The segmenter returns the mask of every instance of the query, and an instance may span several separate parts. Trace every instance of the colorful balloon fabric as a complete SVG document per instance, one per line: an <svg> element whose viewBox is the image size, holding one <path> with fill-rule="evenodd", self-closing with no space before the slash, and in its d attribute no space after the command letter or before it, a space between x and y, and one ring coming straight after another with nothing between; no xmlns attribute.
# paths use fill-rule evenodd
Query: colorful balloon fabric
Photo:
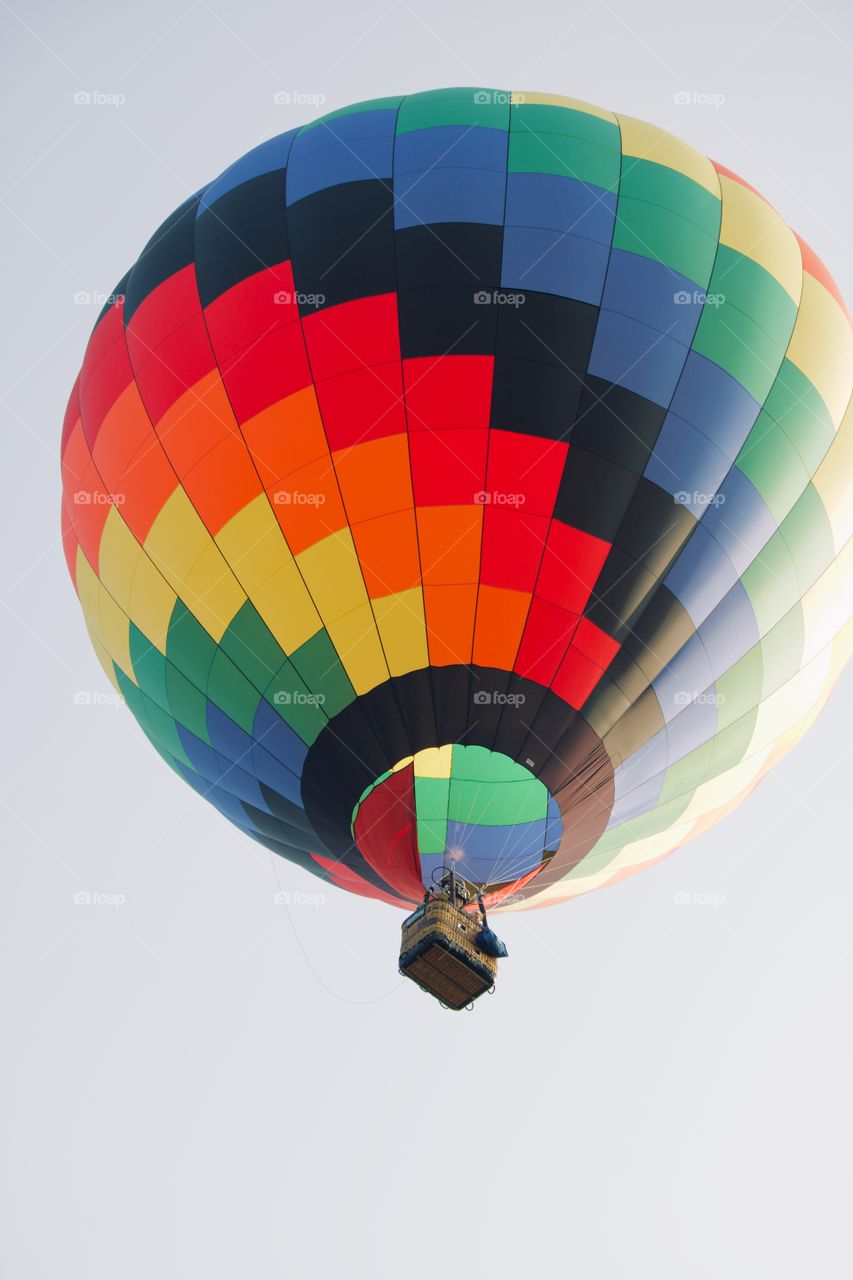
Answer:
<svg viewBox="0 0 853 1280"><path fill-rule="evenodd" d="M549 904L629 876L709 827L741 800L812 724L850 652L852 331L844 304L824 265L752 187L661 128L557 96L456 88L360 103L261 144L177 209L148 243L100 315L69 403L62 440L64 549L96 653L152 744L177 773L253 839L346 890L407 907L448 861L492 903L519 908Z"/></svg>

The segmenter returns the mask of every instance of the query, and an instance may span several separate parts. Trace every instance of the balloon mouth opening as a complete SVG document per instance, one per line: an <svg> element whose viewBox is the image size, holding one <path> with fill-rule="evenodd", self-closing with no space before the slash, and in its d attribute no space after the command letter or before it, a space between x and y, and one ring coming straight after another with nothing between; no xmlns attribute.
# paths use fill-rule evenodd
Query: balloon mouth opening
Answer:
<svg viewBox="0 0 853 1280"><path fill-rule="evenodd" d="M477 746L448 744L404 757L366 788L353 809L351 832L357 850L386 879L389 873L413 895L434 886L436 873L452 868L472 893L500 891L536 875L560 844L563 829L561 812L545 784L526 767L505 754Z"/></svg>

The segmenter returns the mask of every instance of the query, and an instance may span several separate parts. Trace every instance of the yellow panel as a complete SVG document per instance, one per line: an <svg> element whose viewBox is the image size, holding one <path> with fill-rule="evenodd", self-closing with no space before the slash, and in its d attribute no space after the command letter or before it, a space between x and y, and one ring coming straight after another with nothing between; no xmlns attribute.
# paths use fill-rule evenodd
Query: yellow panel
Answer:
<svg viewBox="0 0 853 1280"><path fill-rule="evenodd" d="M290 655L322 628L322 622L295 562L291 561L268 579L250 595L252 603L283 650Z"/></svg>
<svg viewBox="0 0 853 1280"><path fill-rule="evenodd" d="M788 357L815 386L826 404L835 425L839 425L848 406L851 393L851 369L853 365L853 338L848 320L832 295L810 273L804 272L800 308L787 353Z"/></svg>
<svg viewBox="0 0 853 1280"><path fill-rule="evenodd" d="M410 755L405 757L394 765L391 772L397 772L413 763L414 757Z"/></svg>
<svg viewBox="0 0 853 1280"><path fill-rule="evenodd" d="M511 98L512 105L544 105L561 107L585 113L612 123L617 123L616 118L611 112L586 102L556 94L527 92L528 91L512 91Z"/></svg>
<svg viewBox="0 0 853 1280"><path fill-rule="evenodd" d="M182 601L217 643L235 615L246 601L246 596L229 569L228 565L215 543L210 541L184 578L180 592Z"/></svg>
<svg viewBox="0 0 853 1280"><path fill-rule="evenodd" d="M373 600L373 610L391 676L399 676L414 670L428 666L429 662L422 592L419 587Z"/></svg>
<svg viewBox="0 0 853 1280"><path fill-rule="evenodd" d="M182 487L177 487L166 501L153 522L144 543L144 550L164 575L178 595L182 596L182 586L187 574L206 548L212 544L211 536L193 507Z"/></svg>
<svg viewBox="0 0 853 1280"><path fill-rule="evenodd" d="M747 754L760 750L785 735L792 726L812 708L822 695L829 672L831 653L828 647L823 650L780 688L773 693L759 705L756 721Z"/></svg>
<svg viewBox="0 0 853 1280"><path fill-rule="evenodd" d="M131 586L140 560L145 557L141 547L120 515L114 504L109 510L102 532L98 554L99 576L101 581L126 614L130 615Z"/></svg>
<svg viewBox="0 0 853 1280"><path fill-rule="evenodd" d="M369 603L365 602L347 615L328 624L329 635L356 693L360 695L388 679L389 674L380 643L374 619Z"/></svg>
<svg viewBox="0 0 853 1280"><path fill-rule="evenodd" d="M100 583L97 576L88 561L82 549L78 543L76 559L76 588L87 626L92 631L100 638L99 600L100 590Z"/></svg>
<svg viewBox="0 0 853 1280"><path fill-rule="evenodd" d="M845 545L853 534L853 486L849 479L853 454L853 401L848 406L837 434L813 478L813 484L822 501L832 528L836 550Z"/></svg>
<svg viewBox="0 0 853 1280"><path fill-rule="evenodd" d="M617 118L621 131L623 154L638 157L663 165L683 174L705 188L715 196L720 197L720 186L717 173L710 160L692 147L664 130L635 118L618 114Z"/></svg>
<svg viewBox="0 0 853 1280"><path fill-rule="evenodd" d="M761 775L765 762L771 751L769 746L764 751L754 754L727 770L697 787L689 804L680 818L680 822L697 820L706 816L714 810L730 804L752 788Z"/></svg>
<svg viewBox="0 0 853 1280"><path fill-rule="evenodd" d="M87 623L87 631L95 654L108 679L121 697L121 690L115 672L112 659L104 647L99 637L91 626Z"/></svg>
<svg viewBox="0 0 853 1280"><path fill-rule="evenodd" d="M261 584L284 567L293 563L293 557L265 494L260 494L227 522L216 536L216 542L243 588L250 597Z"/></svg>
<svg viewBox="0 0 853 1280"><path fill-rule="evenodd" d="M301 552L296 558L297 563L322 619L328 630L330 621L349 613L357 607L369 606L360 565L349 528L344 528L323 539Z"/></svg>
<svg viewBox="0 0 853 1280"><path fill-rule="evenodd" d="M801 251L795 235L776 211L759 195L739 182L719 174L722 197L722 211L720 243L748 257L766 269L783 287L795 303L799 304L803 276Z"/></svg>
<svg viewBox="0 0 853 1280"><path fill-rule="evenodd" d="M422 749L414 755L414 769L416 777L446 779L451 776L452 760L452 743L438 747Z"/></svg>
<svg viewBox="0 0 853 1280"><path fill-rule="evenodd" d="M140 557L131 588L129 615L134 624L161 653L166 654L168 630L176 600L175 593L148 557L143 553Z"/></svg>
<svg viewBox="0 0 853 1280"><path fill-rule="evenodd" d="M99 630L105 649L129 678L136 682L129 647L129 620L126 613L122 610L105 588L99 584Z"/></svg>

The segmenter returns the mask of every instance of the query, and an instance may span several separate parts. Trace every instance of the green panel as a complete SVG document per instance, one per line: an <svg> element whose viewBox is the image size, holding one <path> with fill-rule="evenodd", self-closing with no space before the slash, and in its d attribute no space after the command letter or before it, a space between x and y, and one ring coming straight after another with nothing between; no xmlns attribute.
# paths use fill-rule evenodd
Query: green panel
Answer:
<svg viewBox="0 0 853 1280"><path fill-rule="evenodd" d="M326 715L330 719L355 699L355 692L340 661L339 656L326 630L322 628L291 655L291 659L307 686L322 699L321 704Z"/></svg>
<svg viewBox="0 0 853 1280"><path fill-rule="evenodd" d="M396 131L398 135L409 131L443 125L465 125L490 127L502 130L508 130L510 113L509 92L472 88L446 89L431 91L406 98L400 106Z"/></svg>
<svg viewBox="0 0 853 1280"><path fill-rule="evenodd" d="M167 636L167 658L201 691L206 688L210 668L218 647L213 639L181 601L177 599L170 621Z"/></svg>
<svg viewBox="0 0 853 1280"><path fill-rule="evenodd" d="M139 686L162 708L168 708L169 704L166 689L166 659L159 651L138 629L131 621L129 628L129 646L133 668Z"/></svg>
<svg viewBox="0 0 853 1280"><path fill-rule="evenodd" d="M759 709L755 707L730 726L717 734L714 740L714 752L712 764L712 775L717 776L741 763L747 752L754 731Z"/></svg>
<svg viewBox="0 0 853 1280"><path fill-rule="evenodd" d="M168 706L175 720L186 728L202 741L211 746L206 721L207 698L189 680L170 663L166 665L166 689Z"/></svg>
<svg viewBox="0 0 853 1280"><path fill-rule="evenodd" d="M764 673L761 700L766 698L778 689L800 670L801 665L805 634L802 606L798 601L760 643Z"/></svg>
<svg viewBox="0 0 853 1280"><path fill-rule="evenodd" d="M797 307L787 292L771 274L751 259L721 243L718 251L709 292L724 295L726 307L733 307L752 318L778 346L786 350L796 319Z"/></svg>
<svg viewBox="0 0 853 1280"><path fill-rule="evenodd" d="M819 494L810 481L801 496L781 526L780 533L787 546L795 565L801 596L809 589L825 570L835 557L834 537L827 513Z"/></svg>
<svg viewBox="0 0 853 1280"><path fill-rule="evenodd" d="M785 542L777 531L755 559L743 573L741 581L748 594L756 615L760 635L766 635L776 623L800 597L799 584L793 562Z"/></svg>
<svg viewBox="0 0 853 1280"><path fill-rule="evenodd" d="M711 767L714 739L712 738L669 767L667 771L662 789L657 802L659 806L681 797L686 790L692 791L712 774Z"/></svg>
<svg viewBox="0 0 853 1280"><path fill-rule="evenodd" d="M764 405L765 411L776 420L789 437L800 454L810 477L814 474L834 440L835 430L830 414L823 400L811 382L793 363L785 358Z"/></svg>
<svg viewBox="0 0 853 1280"><path fill-rule="evenodd" d="M419 818L417 822L417 828L418 850L421 855L440 853L445 851L447 839L447 818Z"/></svg>
<svg viewBox="0 0 853 1280"><path fill-rule="evenodd" d="M581 879L607 866L626 845L659 833L679 820L693 798L691 792L660 807L653 808L649 813L638 816L606 832L587 855L564 879Z"/></svg>
<svg viewBox="0 0 853 1280"><path fill-rule="evenodd" d="M221 638L220 647L253 685L259 690L264 689L286 659L286 655L250 601L248 599L234 617Z"/></svg>
<svg viewBox="0 0 853 1280"><path fill-rule="evenodd" d="M710 278L717 246L717 239L676 213L642 201L619 196L613 247L646 257L670 267L705 289Z"/></svg>
<svg viewBox="0 0 853 1280"><path fill-rule="evenodd" d="M719 700L717 733L728 727L754 708L760 699L763 682L763 663L761 647L757 644L735 663L732 668L717 680L715 686Z"/></svg>
<svg viewBox="0 0 853 1280"><path fill-rule="evenodd" d="M441 819L446 821L448 814L448 804L450 783L449 779L425 778L415 777L415 806L418 818Z"/></svg>
<svg viewBox="0 0 853 1280"><path fill-rule="evenodd" d="M623 160L620 184L620 197L649 203L689 221L717 243L721 220L721 203L720 199L686 176L666 166L648 160L625 156Z"/></svg>
<svg viewBox="0 0 853 1280"><path fill-rule="evenodd" d="M717 364L729 373L760 403L764 401L773 383L784 356L785 344L780 345L769 337L765 331L746 315L724 302L719 305L704 305L692 346L694 350Z"/></svg>
<svg viewBox="0 0 853 1280"><path fill-rule="evenodd" d="M809 482L809 477L799 454L782 428L762 409L736 460L737 465L757 489L768 506L777 524L781 524Z"/></svg>
<svg viewBox="0 0 853 1280"><path fill-rule="evenodd" d="M302 127L299 134L304 134L322 125L329 124L335 120L354 115L373 111L391 109L396 110L402 101L402 96L376 98L341 108L325 114L318 119L310 122Z"/></svg>
<svg viewBox="0 0 853 1280"><path fill-rule="evenodd" d="M309 690L290 660L283 663L264 693L264 697L277 713L298 735L308 745L312 744L328 721L313 691Z"/></svg>
<svg viewBox="0 0 853 1280"><path fill-rule="evenodd" d="M255 716L261 695L221 649L215 656L211 665L206 692L209 701L214 704L248 734L252 735Z"/></svg>
<svg viewBox="0 0 853 1280"><path fill-rule="evenodd" d="M449 818L459 822L491 826L508 825L544 819L547 811L547 792L543 784L531 776L528 780L501 784L451 779Z"/></svg>
<svg viewBox="0 0 853 1280"><path fill-rule="evenodd" d="M554 174L577 179L612 192L619 188L619 154L608 149L581 139L553 134L544 137L524 130L512 130L509 139L508 167L510 172L528 172Z"/></svg>
<svg viewBox="0 0 853 1280"><path fill-rule="evenodd" d="M541 133L569 136L584 140L619 154L621 150L620 130L616 124L589 113L562 106L532 103L519 103L512 106L510 121L510 131Z"/></svg>
<svg viewBox="0 0 853 1280"><path fill-rule="evenodd" d="M529 771L506 755L479 746L453 745L451 772L453 779L496 782L510 782L529 779Z"/></svg>

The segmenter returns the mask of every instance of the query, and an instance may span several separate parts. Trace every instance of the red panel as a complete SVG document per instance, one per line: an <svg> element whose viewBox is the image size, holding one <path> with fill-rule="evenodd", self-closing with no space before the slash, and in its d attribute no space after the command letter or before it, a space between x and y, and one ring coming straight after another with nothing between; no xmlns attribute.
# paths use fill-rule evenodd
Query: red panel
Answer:
<svg viewBox="0 0 853 1280"><path fill-rule="evenodd" d="M528 513L551 516L563 471L568 450L566 443L513 432L493 430L490 437L486 488L493 502L506 495L518 496L523 510Z"/></svg>
<svg viewBox="0 0 853 1280"><path fill-rule="evenodd" d="M612 544L555 520L551 524L541 570L536 586L536 594L570 611L582 613Z"/></svg>
<svg viewBox="0 0 853 1280"><path fill-rule="evenodd" d="M471 505L485 489L486 463L489 435L488 430L443 430L411 432L409 439L415 506Z"/></svg>
<svg viewBox="0 0 853 1280"><path fill-rule="evenodd" d="M390 887L408 898L418 899L423 893L416 829L413 766L409 765L390 776L372 791L359 807L354 829L355 841L366 861Z"/></svg>
<svg viewBox="0 0 853 1280"><path fill-rule="evenodd" d="M64 554L71 578L76 590L76 568L78 544L64 495L61 506L61 531Z"/></svg>
<svg viewBox="0 0 853 1280"><path fill-rule="evenodd" d="M484 515L484 529L480 581L485 584L520 591L531 591L536 580L548 527L546 518L503 507L487 506Z"/></svg>
<svg viewBox="0 0 853 1280"><path fill-rule="evenodd" d="M194 267L191 263L157 286L137 307L126 327L128 348L134 369L143 363L147 356L156 349L166 336L186 323L190 318L201 316L201 307L197 287Z"/></svg>
<svg viewBox="0 0 853 1280"><path fill-rule="evenodd" d="M436 357L422 357L405 360L403 364L406 402L410 430L452 428L487 428L490 420L494 358L490 356L448 355Z"/></svg>
<svg viewBox="0 0 853 1280"><path fill-rule="evenodd" d="M276 402L308 386L312 382L301 329L298 325L288 325L274 330L230 359L220 363L220 371L238 422L244 422Z"/></svg>
<svg viewBox="0 0 853 1280"><path fill-rule="evenodd" d="M384 365L361 368L317 384L316 390L330 451L351 446L363 440L373 439L406 431L406 422L401 395L400 364L394 362Z"/></svg>
<svg viewBox="0 0 853 1280"><path fill-rule="evenodd" d="M579 711L604 673L603 669L572 644L563 660L552 685L553 691L571 706Z"/></svg>
<svg viewBox="0 0 853 1280"><path fill-rule="evenodd" d="M396 293L368 297L327 308L305 316L302 323L314 378L318 382L363 367L400 361L400 351Z"/></svg>
<svg viewBox="0 0 853 1280"><path fill-rule="evenodd" d="M203 377L215 368L215 361L201 313L196 313L179 328L168 333L152 353L136 344L136 349L130 348L134 375L149 416L155 426L173 403Z"/></svg>
<svg viewBox="0 0 853 1280"><path fill-rule="evenodd" d="M534 595L514 668L517 673L546 686L550 685L578 624L579 615L560 608Z"/></svg>
<svg viewBox="0 0 853 1280"><path fill-rule="evenodd" d="M205 316L212 344L219 362L223 363L262 338L271 330L297 323L299 316L291 265L285 262L246 278L221 295L205 309Z"/></svg>
<svg viewBox="0 0 853 1280"><path fill-rule="evenodd" d="M796 236L799 243L804 270L824 286L838 304L849 320L850 317L847 307L839 287L823 262L809 245L801 237Z"/></svg>
<svg viewBox="0 0 853 1280"><path fill-rule="evenodd" d="M616 640L587 618L582 618L572 644L582 653L603 669L606 669L621 646Z"/></svg>
<svg viewBox="0 0 853 1280"><path fill-rule="evenodd" d="M133 379L123 333L120 333L117 339L107 351L87 382L80 383L80 406L84 429L90 449L94 450L100 430L109 411Z"/></svg>

